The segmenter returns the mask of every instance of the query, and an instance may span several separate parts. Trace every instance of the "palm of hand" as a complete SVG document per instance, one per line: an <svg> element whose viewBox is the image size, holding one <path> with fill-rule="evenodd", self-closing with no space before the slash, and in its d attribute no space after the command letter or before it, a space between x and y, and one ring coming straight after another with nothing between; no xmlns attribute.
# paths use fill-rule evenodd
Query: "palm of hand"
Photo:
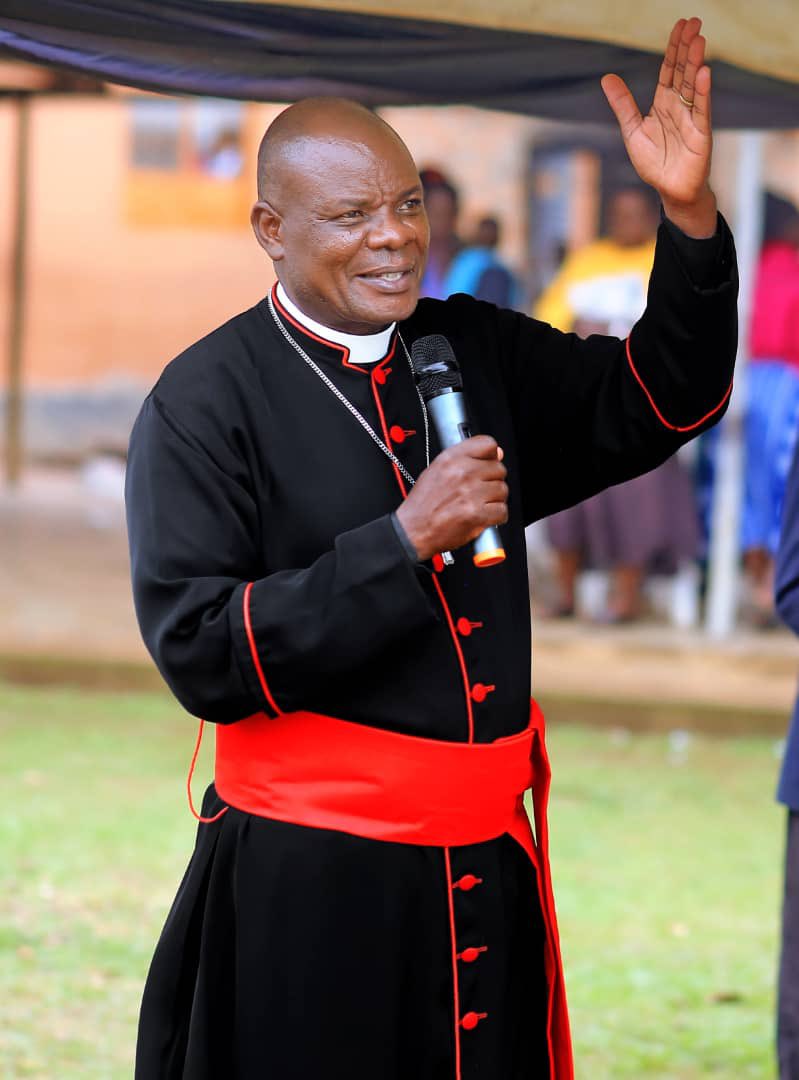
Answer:
<svg viewBox="0 0 799 1080"><path fill-rule="evenodd" d="M677 92L659 85L650 112L630 135L627 141L627 149L632 163L641 179L655 187L662 195L666 195L679 202L689 202L696 198L706 183L709 171L712 143L711 134L700 131L693 120L692 111L682 103Z"/></svg>
<svg viewBox="0 0 799 1080"><path fill-rule="evenodd" d="M710 69L704 65L705 40L699 33L702 21L695 19L677 21L672 30L662 65L652 106L648 114L643 118L631 92L622 79L615 75L606 75L602 81L603 90L616 116L631 161L641 179L655 188L663 200L681 204L694 202L707 186L711 158L712 140L710 117Z"/></svg>

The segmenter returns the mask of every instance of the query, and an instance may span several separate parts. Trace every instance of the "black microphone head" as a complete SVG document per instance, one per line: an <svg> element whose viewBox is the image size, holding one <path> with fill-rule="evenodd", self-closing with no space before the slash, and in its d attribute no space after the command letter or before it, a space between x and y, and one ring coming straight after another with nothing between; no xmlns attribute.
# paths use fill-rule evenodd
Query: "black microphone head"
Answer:
<svg viewBox="0 0 799 1080"><path fill-rule="evenodd" d="M459 366L449 341L442 335L429 335L414 341L411 352L411 361L417 385L422 396L426 400L444 391L462 389L462 379Z"/></svg>

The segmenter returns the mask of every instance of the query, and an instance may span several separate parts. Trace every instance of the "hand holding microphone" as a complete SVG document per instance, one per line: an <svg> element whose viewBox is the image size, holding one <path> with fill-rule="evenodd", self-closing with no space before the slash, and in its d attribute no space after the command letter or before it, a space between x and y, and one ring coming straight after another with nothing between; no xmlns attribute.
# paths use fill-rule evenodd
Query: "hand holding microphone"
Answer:
<svg viewBox="0 0 799 1080"><path fill-rule="evenodd" d="M474 562L478 567L493 565L504 560L505 553L496 527L508 521L506 471L501 459L503 453L493 438L487 435L471 436L463 395L460 372L449 342L438 334L418 340L413 346L412 359L416 380L443 449L419 478L397 513L397 517L422 561L438 553L456 549L474 540Z"/></svg>

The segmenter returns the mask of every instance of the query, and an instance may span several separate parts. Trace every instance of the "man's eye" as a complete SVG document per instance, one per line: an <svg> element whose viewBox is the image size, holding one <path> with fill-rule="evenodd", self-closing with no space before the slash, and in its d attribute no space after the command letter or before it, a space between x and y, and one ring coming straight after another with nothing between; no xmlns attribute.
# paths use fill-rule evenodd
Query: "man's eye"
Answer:
<svg viewBox="0 0 799 1080"><path fill-rule="evenodd" d="M418 197L406 200L399 209L415 211L422 207L422 199Z"/></svg>
<svg viewBox="0 0 799 1080"><path fill-rule="evenodd" d="M359 220L363 215L363 211L356 209L346 211L340 215L340 220L350 221Z"/></svg>

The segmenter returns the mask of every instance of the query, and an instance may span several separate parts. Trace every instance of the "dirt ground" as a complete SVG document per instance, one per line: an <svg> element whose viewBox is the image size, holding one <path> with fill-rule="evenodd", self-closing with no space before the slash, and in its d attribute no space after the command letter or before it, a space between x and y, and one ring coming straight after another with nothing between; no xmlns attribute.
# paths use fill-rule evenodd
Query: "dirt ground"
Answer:
<svg viewBox="0 0 799 1080"><path fill-rule="evenodd" d="M30 469L20 489L0 492L0 656L25 662L27 672L57 661L74 661L88 667L117 663L149 673L152 667L139 637L130 594L120 473L110 464L96 472ZM726 642L711 642L699 631L685 632L655 622L620 628L599 627L578 622L554 623L534 617L533 684L535 694L545 699L607 705L608 722L613 722L613 706L685 707L771 718L768 726L777 732L787 720L796 690L799 644L788 632L739 632Z"/></svg>

